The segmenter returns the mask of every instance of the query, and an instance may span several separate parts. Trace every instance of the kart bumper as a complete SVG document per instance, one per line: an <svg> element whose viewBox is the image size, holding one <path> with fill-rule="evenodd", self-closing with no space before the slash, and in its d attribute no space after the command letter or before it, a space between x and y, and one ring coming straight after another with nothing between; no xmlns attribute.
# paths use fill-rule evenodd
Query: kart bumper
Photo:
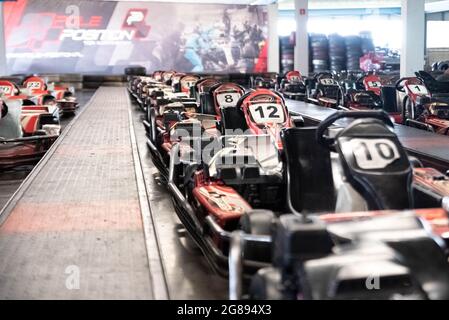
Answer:
<svg viewBox="0 0 449 320"><path fill-rule="evenodd" d="M0 140L0 170L4 170L23 165L28 165L37 163L44 155L58 137L57 134L53 136L36 136L5 140Z"/></svg>

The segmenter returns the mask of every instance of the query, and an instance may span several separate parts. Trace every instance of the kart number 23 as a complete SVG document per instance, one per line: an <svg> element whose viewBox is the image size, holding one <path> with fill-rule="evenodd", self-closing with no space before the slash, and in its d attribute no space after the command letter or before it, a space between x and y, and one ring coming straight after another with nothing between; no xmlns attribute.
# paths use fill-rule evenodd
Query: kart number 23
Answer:
<svg viewBox="0 0 449 320"><path fill-rule="evenodd" d="M351 139L349 143L356 162L359 168L367 170L374 169L383 169L385 168L396 160L400 158L400 155L396 145L391 141L387 139Z"/></svg>

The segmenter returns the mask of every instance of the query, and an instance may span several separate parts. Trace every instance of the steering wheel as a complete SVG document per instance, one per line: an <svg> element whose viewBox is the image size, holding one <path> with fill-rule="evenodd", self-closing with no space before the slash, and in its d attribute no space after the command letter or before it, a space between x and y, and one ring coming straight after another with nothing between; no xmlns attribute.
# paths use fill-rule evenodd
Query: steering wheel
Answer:
<svg viewBox="0 0 449 320"><path fill-rule="evenodd" d="M328 148L329 148L335 143L335 139L325 135L326 130L336 121L339 119L346 118L358 119L361 118L374 118L382 121L389 126L393 128L394 124L389 116L385 111L381 110L372 110L368 111L337 111L321 122L317 129L316 135L316 139L318 143Z"/></svg>

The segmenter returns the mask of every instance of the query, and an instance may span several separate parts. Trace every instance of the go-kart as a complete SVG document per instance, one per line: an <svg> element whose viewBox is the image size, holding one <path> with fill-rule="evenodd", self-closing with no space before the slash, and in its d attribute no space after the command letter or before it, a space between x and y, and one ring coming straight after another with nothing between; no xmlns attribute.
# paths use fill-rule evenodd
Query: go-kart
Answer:
<svg viewBox="0 0 449 320"><path fill-rule="evenodd" d="M254 277L249 288L249 297L255 299L345 299L368 298L384 299L399 298L414 298L447 299L449 295L449 279L447 259L447 243L449 198L444 199L435 209L398 211L415 207L419 197L412 183L413 170L410 161L395 135L389 128L393 124L386 113L377 111L353 112L337 112L315 128L291 128L283 130L282 137L287 165L287 197L288 211L269 221L264 231L275 230L264 235L271 237L273 243L271 252L273 265L260 269ZM246 260L254 254L253 245L243 233L235 233L231 240L229 270L231 298L242 298L242 278L245 268ZM355 118L345 129L338 129L330 126L339 119L348 117ZM369 291L379 281L382 286L376 291ZM335 201L334 190L338 190ZM439 282L439 286L428 285ZM339 157L329 157L335 153Z"/></svg>
<svg viewBox="0 0 449 320"><path fill-rule="evenodd" d="M304 99L306 95L306 86L303 77L299 71L291 71L286 74L284 79L282 79L280 86L280 91L286 98L295 99Z"/></svg>
<svg viewBox="0 0 449 320"><path fill-rule="evenodd" d="M23 84L23 89L30 95L39 97L38 103L43 105L55 103L58 107L60 115L73 115L78 107L78 104L74 95L74 90L68 87L58 86L53 83L47 84L43 78L35 76L31 76L24 79Z"/></svg>
<svg viewBox="0 0 449 320"><path fill-rule="evenodd" d="M160 93L154 90L147 112L147 118L144 122L148 138L147 143L149 147L153 161L158 168L164 178L168 179L168 169L170 158L170 151L174 142L178 142L172 137L175 131L181 128L188 130L198 129L200 131L195 133L199 135L205 134L216 135L220 124L221 118L217 111L221 108L226 108L237 103L238 98L243 95L244 89L237 85L233 84L221 84L214 79L207 78L200 81L195 77L189 76L185 76L180 79L182 91L192 85L191 91L194 98L175 98L167 99Z"/></svg>
<svg viewBox="0 0 449 320"><path fill-rule="evenodd" d="M449 84L444 82L437 81L428 74L424 72L417 72L416 77L402 78L396 82L396 89L405 96L402 101L402 110L403 124L445 135L449 135Z"/></svg>
<svg viewBox="0 0 449 320"><path fill-rule="evenodd" d="M255 89L271 89L276 90L278 84L277 80L277 76L275 75L261 76L251 76L250 79L250 88Z"/></svg>
<svg viewBox="0 0 449 320"><path fill-rule="evenodd" d="M8 100L6 101L1 101L0 136L0 171L23 165L33 164L38 162L53 143L59 135L60 130L59 119L56 109L52 106L22 105L22 100Z"/></svg>
<svg viewBox="0 0 449 320"><path fill-rule="evenodd" d="M264 235L266 222L273 216L266 217L264 209L280 210L285 204L285 185L281 157L282 149L279 133L282 128L291 127L293 122L288 113L281 95L270 90L260 89L249 92L238 99L243 91L238 91L235 84L229 84L227 88L221 85L212 90L219 121L219 134L202 134L189 139L184 138L171 145L168 186L172 194L176 213L218 273L227 274L227 257L230 231L243 228L253 219L261 218L261 230L254 226L253 232L247 233L248 241L254 242L254 255L246 263L249 270L255 271L269 261L267 254L270 239ZM182 123L177 123L176 128L184 130L195 131L194 125L189 129ZM229 89L234 85L233 96ZM179 132L174 132L175 137L181 136ZM247 218L252 211L252 217Z"/></svg>
<svg viewBox="0 0 449 320"><path fill-rule="evenodd" d="M341 99L341 92L339 83L334 79L332 74L327 72L322 72L317 74L316 74L311 78L307 79L306 86L307 84L307 100L311 102L322 106L334 108L338 107Z"/></svg>
<svg viewBox="0 0 449 320"><path fill-rule="evenodd" d="M368 110L383 109L393 117L396 123L402 123L402 113L397 109L396 94L396 89L392 86L383 86L380 76L373 74L363 74L352 82L348 80L344 81L344 93L342 106L349 110Z"/></svg>
<svg viewBox="0 0 449 320"><path fill-rule="evenodd" d="M273 258L272 265L261 269L254 275L246 289L242 279L243 259L247 252L247 244L240 233L233 234L230 247L229 277L230 299L281 300L340 300L344 299L421 300L447 300L449 296L449 275L447 261L446 248L421 217L428 214L447 220L447 211L440 209L434 209L429 211L416 210L404 211L384 211L357 213L314 215L307 218L292 214L283 215L275 220L271 236L273 240L272 252Z"/></svg>

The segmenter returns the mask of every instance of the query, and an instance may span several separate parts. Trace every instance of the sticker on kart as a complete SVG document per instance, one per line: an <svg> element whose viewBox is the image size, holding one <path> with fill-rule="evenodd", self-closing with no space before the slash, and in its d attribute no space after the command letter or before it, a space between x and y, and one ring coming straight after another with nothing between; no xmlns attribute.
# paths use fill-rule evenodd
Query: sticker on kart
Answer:
<svg viewBox="0 0 449 320"><path fill-rule="evenodd" d="M27 82L26 87L28 89L41 89L42 87L42 83L38 81L29 81L31 82Z"/></svg>
<svg viewBox="0 0 449 320"><path fill-rule="evenodd" d="M424 85L414 84L413 85L409 85L407 86L410 91L411 92L416 95L427 95L430 93Z"/></svg>
<svg viewBox="0 0 449 320"><path fill-rule="evenodd" d="M228 107L235 107L237 103L241 96L241 94L236 92L234 93L221 93L217 95L217 101L219 106L227 108Z"/></svg>
<svg viewBox="0 0 449 320"><path fill-rule="evenodd" d="M399 150L395 144L391 140L385 139L353 139L348 142L351 149L358 167L365 170L381 169L385 168L395 161L400 158Z"/></svg>
<svg viewBox="0 0 449 320"><path fill-rule="evenodd" d="M9 95L12 93L12 86L4 85L2 86L0 86L0 94L4 94Z"/></svg>
<svg viewBox="0 0 449 320"><path fill-rule="evenodd" d="M285 122L285 115L283 107L284 106L273 103L261 103L257 104L254 104L248 107L252 118L255 123L258 124L274 123L279 124Z"/></svg>
<svg viewBox="0 0 449 320"><path fill-rule="evenodd" d="M288 80L291 82L300 82L301 79L300 76L290 76Z"/></svg>
<svg viewBox="0 0 449 320"><path fill-rule="evenodd" d="M382 85L381 82L377 81L368 81L367 84L369 88L381 88Z"/></svg>
<svg viewBox="0 0 449 320"><path fill-rule="evenodd" d="M322 85L337 85L337 82L333 79L325 78L327 79L321 79L320 82Z"/></svg>

